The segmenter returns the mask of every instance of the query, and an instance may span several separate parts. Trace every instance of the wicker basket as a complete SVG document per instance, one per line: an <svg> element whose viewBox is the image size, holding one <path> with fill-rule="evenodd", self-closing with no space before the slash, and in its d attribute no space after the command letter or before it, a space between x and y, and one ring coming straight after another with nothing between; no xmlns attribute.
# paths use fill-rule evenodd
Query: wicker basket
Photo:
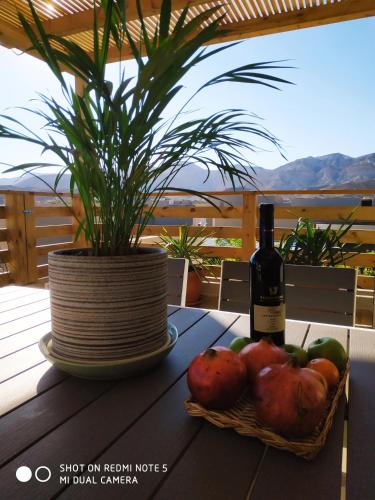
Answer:
<svg viewBox="0 0 375 500"><path fill-rule="evenodd" d="M204 418L216 426L222 428L232 428L239 434L246 436L259 438L262 442L270 446L289 451L308 460L313 459L324 446L328 433L332 425L334 415L336 411L340 397L344 391L346 381L349 371L349 362L341 378L339 384L335 390L331 391L329 397L330 401L325 415L321 423L311 435L306 438L295 440L289 440L275 433L270 429L260 424L256 417L254 405L246 392L230 410L220 411L207 410L191 399L185 400L185 407L188 413L192 416Z"/></svg>

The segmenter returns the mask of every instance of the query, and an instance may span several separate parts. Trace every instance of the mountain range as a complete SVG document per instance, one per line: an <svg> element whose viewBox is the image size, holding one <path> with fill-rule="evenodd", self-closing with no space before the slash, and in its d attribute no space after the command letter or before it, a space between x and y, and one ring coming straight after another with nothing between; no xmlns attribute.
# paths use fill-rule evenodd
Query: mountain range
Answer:
<svg viewBox="0 0 375 500"><path fill-rule="evenodd" d="M259 167L254 168L257 187L261 190L309 189L337 188L350 189L375 188L375 153L365 155L355 158L338 153L334 153L325 156L301 158L272 170ZM206 171L195 164L191 164L180 172L172 186L205 191L218 191L231 188L228 184L224 186L219 171L212 171L210 177L206 180ZM0 178L0 189L35 191L48 191L47 187L43 182L28 174L15 178ZM65 192L69 191L69 175L64 175L59 185L59 191ZM43 179L50 184L54 183L55 174L42 174ZM250 184L244 189L254 189Z"/></svg>

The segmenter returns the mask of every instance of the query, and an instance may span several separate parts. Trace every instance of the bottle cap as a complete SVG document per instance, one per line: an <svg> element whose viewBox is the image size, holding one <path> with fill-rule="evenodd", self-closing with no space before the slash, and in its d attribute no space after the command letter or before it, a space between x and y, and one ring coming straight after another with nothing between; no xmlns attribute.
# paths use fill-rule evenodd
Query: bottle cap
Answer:
<svg viewBox="0 0 375 500"><path fill-rule="evenodd" d="M273 204L265 203L261 203L259 208L260 210L260 222L263 227L273 229L274 221L274 206Z"/></svg>

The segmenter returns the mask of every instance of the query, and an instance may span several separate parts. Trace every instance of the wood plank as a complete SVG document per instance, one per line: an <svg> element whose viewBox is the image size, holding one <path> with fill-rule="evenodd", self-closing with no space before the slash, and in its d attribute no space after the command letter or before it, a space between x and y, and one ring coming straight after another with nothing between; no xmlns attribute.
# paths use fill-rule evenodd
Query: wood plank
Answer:
<svg viewBox="0 0 375 500"><path fill-rule="evenodd" d="M37 255L39 256L43 256L48 255L49 252L67 249L73 248L77 245L76 244L72 242L67 242L63 243L59 243L47 245L38 246L36 247Z"/></svg>
<svg viewBox="0 0 375 500"><path fill-rule="evenodd" d="M203 246L199 249L202 254L209 256L214 256L230 258L241 258L242 254L243 253L241 248L235 247L225 247L207 246Z"/></svg>
<svg viewBox="0 0 375 500"><path fill-rule="evenodd" d="M223 311L231 312L235 312L243 314L248 314L249 312L249 303L245 301L237 300L222 300L220 303L220 310Z"/></svg>
<svg viewBox="0 0 375 500"><path fill-rule="evenodd" d="M186 369L193 356L215 342L231 324L232 315L226 320L217 312L213 312L197 324L187 335L183 335L164 362L151 373L128 380L121 381L111 390L58 427L5 465L0 472L0 481L3 497L51 498L65 487L59 482L59 465L63 463L91 463L115 441L152 405L179 379ZM15 471L19 466L26 463L33 471L40 464L40 457L43 457L43 463L52 469L52 477L47 483L32 482L22 483L16 480ZM194 433L196 428L192 420L186 419L187 424ZM159 432L155 432L155 423L148 431L152 431L156 439ZM192 436L188 429L180 427L181 436L185 434L185 429ZM142 446L147 442L143 439L138 445ZM142 480L148 476L152 478L152 474L142 476ZM105 422L105 425L98 425L98 422ZM171 406L171 414L175 411ZM167 449L164 442L163 448ZM176 411L179 405L175 405ZM122 458L120 463L124 463Z"/></svg>
<svg viewBox="0 0 375 500"><path fill-rule="evenodd" d="M33 289L33 292L14 298L10 298L7 300L1 300L0 307L0 312L3 312L15 309L44 299L49 298L49 291L40 289Z"/></svg>
<svg viewBox="0 0 375 500"><path fill-rule="evenodd" d="M44 362L45 359L39 349L37 343L32 345L3 358L2 358L0 366L0 382L3 382L32 367Z"/></svg>
<svg viewBox="0 0 375 500"><path fill-rule="evenodd" d="M37 279L37 254L36 247L37 241L36 237L35 216L34 212L35 206L35 197L33 193L25 193L24 197L25 211L25 224L26 240L27 262L27 273L28 283L34 283Z"/></svg>
<svg viewBox="0 0 375 500"><path fill-rule="evenodd" d="M43 335L48 334L51 330L51 322L47 322L42 324L6 338L0 340L0 359L13 353L37 343Z"/></svg>
<svg viewBox="0 0 375 500"><path fill-rule="evenodd" d="M8 233L7 229L0 229L0 242L6 242L8 238ZM4 212L5 208L6 207L0 207L1 210L2 208ZM0 213L0 217L1 219L1 215Z"/></svg>
<svg viewBox="0 0 375 500"><path fill-rule="evenodd" d="M349 382L349 402L348 429L347 474L347 499L373 500L375 488L375 477L373 473L371 464L374 463L375 455L374 445L375 437L374 419L375 411L374 387L375 373L375 330L350 329L350 356L351 364Z"/></svg>
<svg viewBox="0 0 375 500"><path fill-rule="evenodd" d="M367 253L352 253L348 252L345 256L351 257L346 260L346 265L356 267L354 266L363 267L375 267L375 254Z"/></svg>
<svg viewBox="0 0 375 500"><path fill-rule="evenodd" d="M230 23L225 25L230 28L225 34L219 32L212 43L220 43L283 32L333 23L368 17L375 15L375 9L373 0L345 0L345 2L336 2L310 6L279 14L260 16L254 19ZM121 51L121 54L114 48L109 49L108 62L115 62L133 57L129 49ZM259 0L258 4L263 11L262 4Z"/></svg>
<svg viewBox="0 0 375 500"><path fill-rule="evenodd" d="M69 14L53 19L44 21L43 24L47 32L57 34L64 36L71 35L86 31L92 30L94 15L94 10L90 8L82 11ZM141 0L141 4L143 16L147 17L155 15L159 13L161 4L160 0ZM127 20L130 21L138 18L136 8L136 2L131 0L126 3ZM185 7L187 3L194 5L204 4L204 0L191 0L187 2L187 0L173 0L172 5L174 9L181 9ZM97 21L100 27L104 24L104 13L102 9L98 7L97 12Z"/></svg>
<svg viewBox="0 0 375 500"><path fill-rule="evenodd" d="M182 336L191 326L199 321L207 315L208 311L196 308L190 308L182 308L172 315L174 316L170 320L177 328L180 336Z"/></svg>
<svg viewBox="0 0 375 500"><path fill-rule="evenodd" d="M8 260L9 264L9 269L12 281L19 284L24 284L28 283L27 266L26 235L24 216L25 216L23 212L24 208L24 193L14 193L11 195L6 195L6 211L8 235L8 246L10 257Z"/></svg>
<svg viewBox="0 0 375 500"><path fill-rule="evenodd" d="M243 232L242 227L230 226L210 226L206 227L198 226L191 226L189 229L189 235L194 235L199 234L202 236L209 236L213 234L215 238L242 238ZM176 225L147 225L142 234L144 236L158 236L164 233L164 227L170 236L178 236L180 226ZM135 225L134 233L138 227Z"/></svg>
<svg viewBox="0 0 375 500"><path fill-rule="evenodd" d="M43 310L13 321L0 326L0 339L2 339L21 332L27 330L32 327L42 324L50 320L51 316L49 305L47 308Z"/></svg>
<svg viewBox="0 0 375 500"><path fill-rule="evenodd" d="M37 266L38 278L43 278L48 276L48 264L42 264L44 265L39 265Z"/></svg>
<svg viewBox="0 0 375 500"><path fill-rule="evenodd" d="M0 287L5 287L11 283L11 279L9 271L4 273L0 273Z"/></svg>
<svg viewBox="0 0 375 500"><path fill-rule="evenodd" d="M59 383L67 377L65 373L53 367L46 361L35 366L0 384L0 416L9 412L23 404L27 401L48 390L55 385Z"/></svg>
<svg viewBox="0 0 375 500"><path fill-rule="evenodd" d="M72 221L73 241L73 245L78 248L86 247L90 244L85 240L85 230L83 229L81 230L79 235L75 241L76 234L80 225L85 219L85 212L83 204L81 198L78 196L74 196L72 200L72 208L73 212ZM76 93L81 96L83 95L84 82L76 77Z"/></svg>
<svg viewBox="0 0 375 500"><path fill-rule="evenodd" d="M2 205L0 205L0 219L6 219L7 215L6 207ZM0 230L3 231L5 231L5 229Z"/></svg>
<svg viewBox="0 0 375 500"><path fill-rule="evenodd" d="M328 336L334 338L340 342L348 353L348 349L349 329L345 327L330 325L311 323L308 335L305 342L304 347L307 348L310 343L315 340L321 337L326 337Z"/></svg>
<svg viewBox="0 0 375 500"><path fill-rule="evenodd" d="M5 382L0 385L0 415L2 415L49 389L69 376L61 371L54 368L48 362L44 362L21 373ZM168 314L170 315L180 309L168 306ZM31 330L29 330L20 335L29 334ZM45 325L39 327L42 335L41 330Z"/></svg>
<svg viewBox="0 0 375 500"><path fill-rule="evenodd" d="M300 287L316 287L324 289L330 289L337 290L339 289L354 290L356 282L356 271L353 269L347 268L325 267L287 264L285 267L285 282Z"/></svg>
<svg viewBox="0 0 375 500"><path fill-rule="evenodd" d="M299 308L294 306L290 299L287 299L289 303L286 307L286 317L289 319L293 319L303 321L312 321L327 324L338 324L348 326L353 326L355 319L353 315L349 314L340 314L333 311L319 310L313 308L301 307Z"/></svg>
<svg viewBox="0 0 375 500"><path fill-rule="evenodd" d="M98 381L94 384L86 380L69 377L61 383L5 416L1 418L0 437L2 444L0 451L0 466L10 459L16 454L25 449L39 439L47 434L56 426L64 422L82 408L89 404L113 386L115 382ZM29 424L32 418L32 425Z"/></svg>
<svg viewBox="0 0 375 500"><path fill-rule="evenodd" d="M50 305L50 300L48 296L41 299L37 301L30 304L25 305L20 308L12 309L8 311L4 311L0 313L0 325L2 326L13 321L17 320L35 313L41 311L48 309Z"/></svg>
<svg viewBox="0 0 375 500"><path fill-rule="evenodd" d="M15 298L23 296L28 295L34 294L36 290L35 288L23 286L14 285L10 285L0 289L0 295L2 302L6 300L12 300Z"/></svg>
<svg viewBox="0 0 375 500"><path fill-rule="evenodd" d="M165 206L163 207L157 207L153 213L154 217L159 217L196 218L222 218L237 219L242 217L242 207L227 206L221 207L220 211L213 207L178 206Z"/></svg>
<svg viewBox="0 0 375 500"><path fill-rule="evenodd" d="M230 261L222 261L222 280L236 280L245 281L249 282L249 266L248 262L241 263Z"/></svg>
<svg viewBox="0 0 375 500"><path fill-rule="evenodd" d="M186 293L188 274L188 268L189 264L187 259L177 258L168 258L168 271L167 294L167 300L168 304L173 304L183 306L185 306L186 300Z"/></svg>
<svg viewBox="0 0 375 500"><path fill-rule="evenodd" d="M243 209L242 226L243 230L242 243L242 260L247 261L256 249L256 240L257 212L257 198L255 194L244 193L243 198Z"/></svg>
<svg viewBox="0 0 375 500"><path fill-rule="evenodd" d="M245 304L249 309L249 282L241 281L232 281L226 280L222 282L221 293L221 301L228 301L241 302Z"/></svg>
<svg viewBox="0 0 375 500"><path fill-rule="evenodd" d="M5 249L4 250L0 250L0 263L6 263L6 264L10 262L11 255L9 250Z"/></svg>
<svg viewBox="0 0 375 500"><path fill-rule="evenodd" d="M62 225L57 225L37 226L36 229L36 236L38 239L53 236L69 235L73 234L74 230L72 224L60 224Z"/></svg>
<svg viewBox="0 0 375 500"><path fill-rule="evenodd" d="M375 277L373 276L359 275L357 277L357 288L374 290L375 288Z"/></svg>
<svg viewBox="0 0 375 500"><path fill-rule="evenodd" d="M337 221L347 219L350 215L352 219L360 221L375 221L375 207L359 207L337 206L302 206L282 207L275 207L275 219L296 219L303 217L315 220ZM355 212L353 213L354 208L355 208Z"/></svg>
<svg viewBox="0 0 375 500"><path fill-rule="evenodd" d="M293 313L298 313L299 310L303 310L310 311L311 315L311 321L320 322L327 322L324 318L325 313L334 313L338 319L332 323L341 324L341 320L346 320L341 316L348 316L347 320L353 322L353 316L355 301L354 291L351 292L339 290L328 290L316 288L294 286L287 286L285 291L287 308L287 317L293 319L302 319L293 315ZM349 326L353 326L352 322ZM348 324L346 321L344 324Z"/></svg>
<svg viewBox="0 0 375 500"><path fill-rule="evenodd" d="M62 206L38 206L34 208L34 216L37 217L71 217L72 215L72 210L70 207Z"/></svg>
<svg viewBox="0 0 375 500"><path fill-rule="evenodd" d="M266 455L261 464L260 471L252 490L251 500L285 499L292 500L311 500L322 499L339 500L341 491L341 468L343 433L346 403L344 395L340 401L338 409L324 448L314 460L307 461L290 453L272 448L268 448Z"/></svg>

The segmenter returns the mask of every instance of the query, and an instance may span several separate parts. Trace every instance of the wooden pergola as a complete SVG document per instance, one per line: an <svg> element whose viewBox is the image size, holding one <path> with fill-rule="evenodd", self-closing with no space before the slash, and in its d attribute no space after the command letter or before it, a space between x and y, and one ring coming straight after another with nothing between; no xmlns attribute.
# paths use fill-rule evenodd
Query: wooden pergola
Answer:
<svg viewBox="0 0 375 500"><path fill-rule="evenodd" d="M173 9L176 13L188 3L190 7L189 17L193 17L203 10L214 5L222 5L217 15L224 15L222 22L232 31L217 38L216 42L222 42L288 31L303 28L368 17L375 15L375 0L214 0L209 2L202 0L172 0ZM93 49L92 37L90 29L93 22L94 0L34 0L33 3L40 16L44 19L44 23L48 32L61 35L77 42L90 53ZM17 16L17 9L30 18L27 0L0 0L0 44L8 48L27 49L29 44ZM143 12L147 28L152 31L158 19L157 14L160 8L161 0L141 0ZM128 11L129 27L133 35L137 37L139 30L135 0L128 0ZM120 55L113 45L109 55L109 63L130 57L130 52L122 51ZM99 21L103 22L103 14L99 11Z"/></svg>

